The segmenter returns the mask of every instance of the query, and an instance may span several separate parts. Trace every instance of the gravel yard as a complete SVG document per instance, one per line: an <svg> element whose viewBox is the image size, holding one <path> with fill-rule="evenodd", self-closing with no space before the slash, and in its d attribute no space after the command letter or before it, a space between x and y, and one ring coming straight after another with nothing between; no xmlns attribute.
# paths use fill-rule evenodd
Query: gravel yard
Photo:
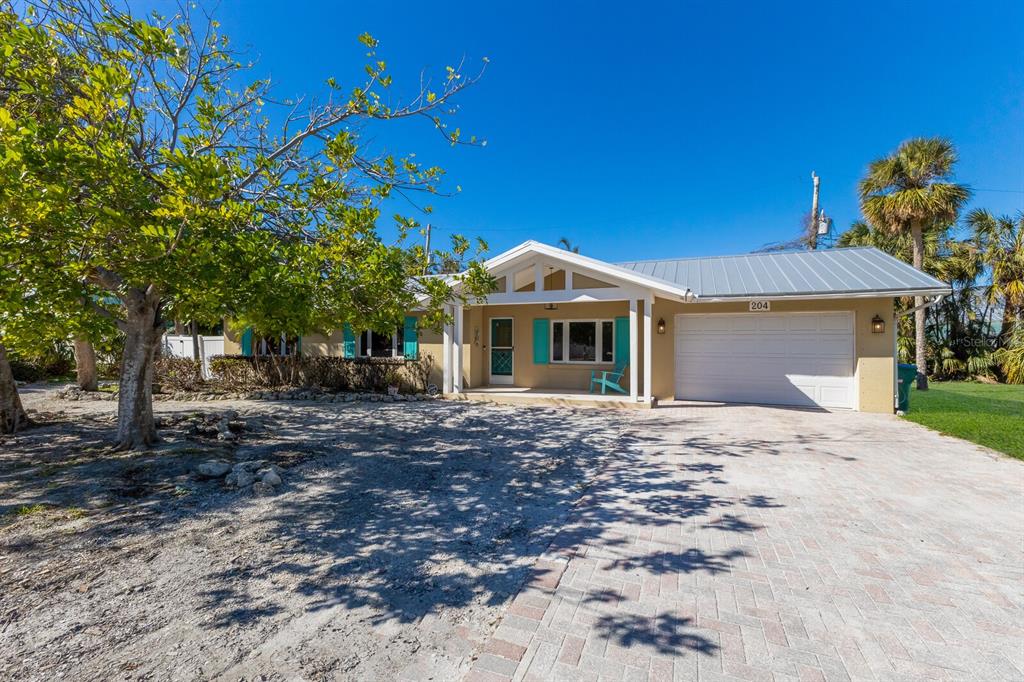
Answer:
<svg viewBox="0 0 1024 682"><path fill-rule="evenodd" d="M474 650L489 636L504 605L515 594L571 506L625 440L626 416L599 411L509 407L445 402L324 404L297 402L156 403L164 442L150 453L111 453L113 402L60 402L52 390L26 390L25 403L44 424L0 443L0 678L29 680L74 679L451 679L468 670ZM196 471L210 461L280 473L280 485L230 488L223 477L203 478Z"/></svg>

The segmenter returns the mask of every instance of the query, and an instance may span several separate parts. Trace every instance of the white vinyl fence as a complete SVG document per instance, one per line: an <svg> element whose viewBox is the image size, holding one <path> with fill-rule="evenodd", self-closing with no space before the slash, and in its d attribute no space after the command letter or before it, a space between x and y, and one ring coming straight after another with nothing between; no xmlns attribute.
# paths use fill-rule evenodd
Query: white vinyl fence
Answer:
<svg viewBox="0 0 1024 682"><path fill-rule="evenodd" d="M162 343L162 354L169 357L194 358L193 336L189 335L164 335ZM202 366L202 371L204 378L211 378L211 373L209 364L211 357L224 354L224 341L223 336L198 336L199 350Z"/></svg>

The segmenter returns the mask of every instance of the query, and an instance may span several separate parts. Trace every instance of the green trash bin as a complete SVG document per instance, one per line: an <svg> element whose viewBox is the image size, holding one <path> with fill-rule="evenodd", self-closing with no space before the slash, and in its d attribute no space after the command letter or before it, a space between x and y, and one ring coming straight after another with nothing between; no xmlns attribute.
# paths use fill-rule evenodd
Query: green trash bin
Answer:
<svg viewBox="0 0 1024 682"><path fill-rule="evenodd" d="M913 364L898 364L898 410L905 413L909 411L909 400L910 388L914 384L917 373L917 366Z"/></svg>

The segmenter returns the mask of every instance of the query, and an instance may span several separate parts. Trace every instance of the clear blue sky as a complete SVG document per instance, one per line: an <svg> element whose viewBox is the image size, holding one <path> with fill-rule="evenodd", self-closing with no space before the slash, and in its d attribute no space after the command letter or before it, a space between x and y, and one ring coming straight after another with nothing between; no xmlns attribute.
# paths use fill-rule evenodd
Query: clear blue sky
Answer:
<svg viewBox="0 0 1024 682"><path fill-rule="evenodd" d="M364 51L354 38L366 30L382 41L378 53L394 68L396 94L409 90L424 65L438 73L464 56L471 65L486 56L491 62L485 79L463 98L458 125L489 140L485 149L447 148L427 127L402 125L378 130L378 143L397 153L415 151L422 161L439 163L463 190L457 198L437 201L433 222L441 234L454 230L489 240L493 254L528 238L554 243L564 235L590 256L613 260L747 252L767 243L796 237L801 216L809 210L812 169L822 177L822 205L843 229L858 216L856 183L867 163L912 136L944 135L954 140L962 156L957 178L977 189L972 204L1005 214L1024 209L1024 3L1018 1L879 3L741 3L427 3L222 0L216 12L226 33L258 59L257 74L273 76L281 96L322 93L328 75L348 83L360 75Z"/></svg>

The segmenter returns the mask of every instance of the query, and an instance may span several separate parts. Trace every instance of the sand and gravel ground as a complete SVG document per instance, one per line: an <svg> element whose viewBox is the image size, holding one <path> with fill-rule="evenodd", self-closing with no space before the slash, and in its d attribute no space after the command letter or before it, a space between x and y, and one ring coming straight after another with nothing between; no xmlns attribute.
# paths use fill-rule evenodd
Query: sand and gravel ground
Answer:
<svg viewBox="0 0 1024 682"><path fill-rule="evenodd" d="M293 402L156 403L164 422L161 446L145 453L111 453L115 402L61 402L52 388L25 390L25 402L41 425L0 442L0 679L39 680L68 679L448 679L460 677L573 504L621 444L631 416L618 412L514 407L446 402L329 404ZM261 459L282 467L283 484L270 496L227 489L222 480L197 478L196 466L211 459L233 462ZM233 443L190 431L183 415L219 413L236 411L241 436Z"/></svg>

